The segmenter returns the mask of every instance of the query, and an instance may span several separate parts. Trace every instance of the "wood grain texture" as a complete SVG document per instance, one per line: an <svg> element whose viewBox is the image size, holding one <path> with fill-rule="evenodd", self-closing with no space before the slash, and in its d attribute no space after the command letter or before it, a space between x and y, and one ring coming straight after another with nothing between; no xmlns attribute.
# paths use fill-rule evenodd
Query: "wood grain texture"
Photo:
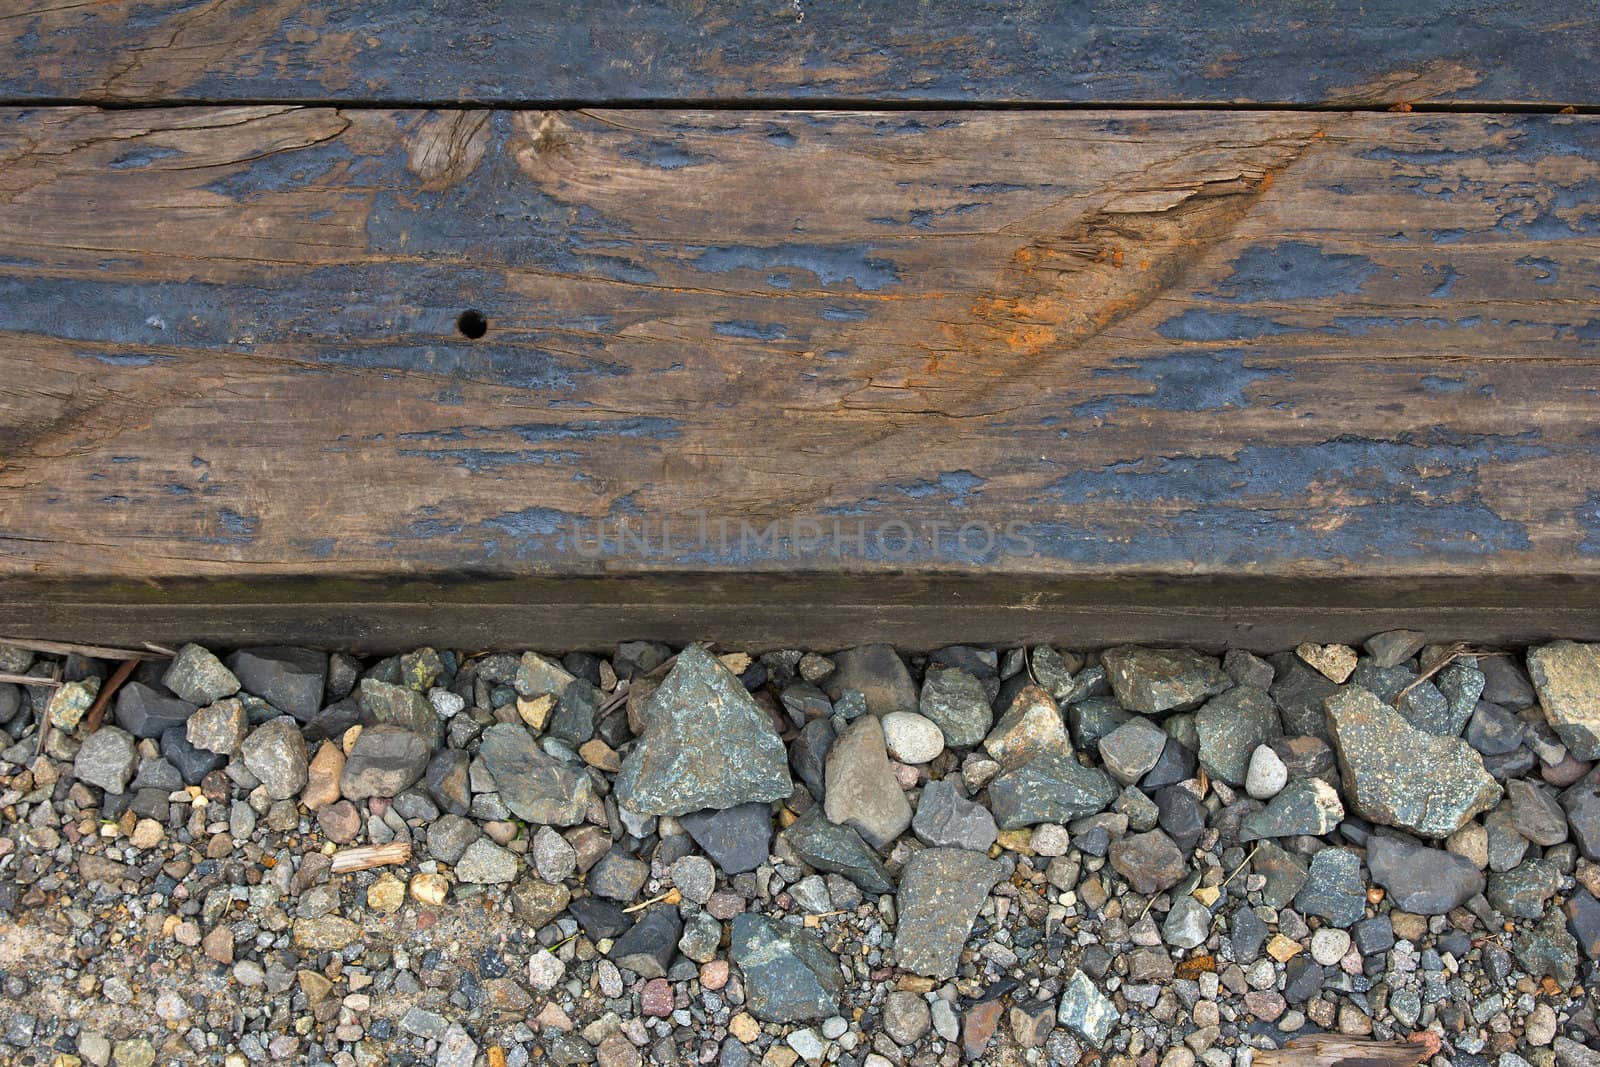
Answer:
<svg viewBox="0 0 1600 1067"><path fill-rule="evenodd" d="M826 598L848 602L860 575L999 575L1073 603L1072 583L1141 578L1149 590L1182 578L1433 579L1567 589L1568 607L1600 569L1600 365L1600 120L1585 117L1244 113L412 112L261 106L217 109L0 111L0 569L11 583L95 583L129 603L139 582L296 577L308 602L340 602L316 580L807 574ZM476 342L455 332L463 308L482 309L491 328Z"/></svg>
<svg viewBox="0 0 1600 1067"><path fill-rule="evenodd" d="M1411 1067L1437 1053L1438 1041L1369 1040L1330 1034L1318 1034L1291 1040L1284 1049L1258 1050L1255 1060L1263 1067Z"/></svg>
<svg viewBox="0 0 1600 1067"><path fill-rule="evenodd" d="M1415 629L1438 644L1468 637L1478 646L1522 647L1555 639L1600 640L1600 619L1591 590L1579 583L1530 582L1526 579L1273 581L1259 578L1073 582L995 574L954 577L914 574L832 577L809 574L618 574L605 577L532 579L226 580L74 585L52 582L32 587L8 583L0 605L0 630L67 637L89 634L126 643L154 640L172 646L192 640L224 648L287 643L388 654L427 646L478 649L583 649L610 653L622 636L681 644L710 640L725 650L830 649L886 641L908 650L925 651L956 643L1009 647L1042 643L1081 649L1132 643L1279 652L1309 640L1357 643L1388 629Z"/></svg>
<svg viewBox="0 0 1600 1067"><path fill-rule="evenodd" d="M1412 102L1579 104L1599 102L1600 14L1578 0L1381 0L1377 2L1273 0L1238 5L1186 0L892 2L637 0L411 3L388 0L245 0L70 4L10 0L0 5L0 98L222 103L257 101L530 104L753 100L1138 103L1149 102L1372 105Z"/></svg>

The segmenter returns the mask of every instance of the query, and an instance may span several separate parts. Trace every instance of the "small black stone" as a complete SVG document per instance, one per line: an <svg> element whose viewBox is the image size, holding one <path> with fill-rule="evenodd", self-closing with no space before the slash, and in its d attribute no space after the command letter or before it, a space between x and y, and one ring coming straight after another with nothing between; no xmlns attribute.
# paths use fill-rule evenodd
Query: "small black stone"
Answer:
<svg viewBox="0 0 1600 1067"><path fill-rule="evenodd" d="M841 875L866 892L880 894L894 892L893 879L876 854L853 828L830 823L818 808L812 808L784 832L785 839L792 851L803 861L819 871Z"/></svg>
<svg viewBox="0 0 1600 1067"><path fill-rule="evenodd" d="M1309 957L1297 956L1287 966L1283 995L1290 1004L1303 1004L1317 994L1322 988L1325 977L1325 969Z"/></svg>
<svg viewBox="0 0 1600 1067"><path fill-rule="evenodd" d="M159 738L170 728L184 726L191 715L197 710L197 706L172 696L167 696L141 683L131 682L121 688L116 697L115 723L136 738Z"/></svg>
<svg viewBox="0 0 1600 1067"><path fill-rule="evenodd" d="M1503 755L1488 755L1483 757L1483 765L1490 775L1499 781L1522 776L1532 770L1536 763L1536 757L1533 752L1523 746Z"/></svg>
<svg viewBox="0 0 1600 1067"><path fill-rule="evenodd" d="M826 758L836 738L834 728L827 718L819 718L807 722L790 747L789 758L793 770L814 798L820 800L824 795Z"/></svg>
<svg viewBox="0 0 1600 1067"><path fill-rule="evenodd" d="M198 749L187 741L184 727L175 726L166 730L161 736L160 744L163 757L176 768L187 785L198 785L207 773L220 769L228 762L225 755Z"/></svg>
<svg viewBox="0 0 1600 1067"><path fill-rule="evenodd" d="M590 939L617 938L634 925L633 918L623 910L622 905L590 896L571 901L568 909Z"/></svg>
<svg viewBox="0 0 1600 1067"><path fill-rule="evenodd" d="M563 656L561 662L564 669L577 678L587 681L590 685L598 687L601 683L600 665L601 660L592 653L581 652L570 652Z"/></svg>
<svg viewBox="0 0 1600 1067"><path fill-rule="evenodd" d="M1235 962L1244 965L1254 962L1270 934L1268 926L1247 905L1239 905L1231 915L1230 938Z"/></svg>
<svg viewBox="0 0 1600 1067"><path fill-rule="evenodd" d="M1094 826L1083 833L1072 837L1072 844L1078 849L1087 855L1102 857L1106 855L1110 844L1110 836L1108 830L1102 826Z"/></svg>
<svg viewBox="0 0 1600 1067"><path fill-rule="evenodd" d="M1521 746L1525 736L1523 724L1513 713L1499 705L1485 701L1480 701L1467 725L1465 738L1474 749L1486 756L1500 756L1514 751Z"/></svg>
<svg viewBox="0 0 1600 1067"><path fill-rule="evenodd" d="M1084 972L1093 978L1102 979L1109 973L1113 958L1110 952L1102 945L1096 943L1085 947L1079 965Z"/></svg>
<svg viewBox="0 0 1600 1067"><path fill-rule="evenodd" d="M616 940L609 954L614 963L645 978L665 977L682 933L682 922L676 909L672 907L658 906L652 908L634 925Z"/></svg>
<svg viewBox="0 0 1600 1067"><path fill-rule="evenodd" d="M619 679L629 679L649 674L673 655L671 647L658 642L630 641L620 643L612 662Z"/></svg>
<svg viewBox="0 0 1600 1067"><path fill-rule="evenodd" d="M1158 808L1158 825L1171 836L1181 851L1186 854L1193 850L1205 828L1205 810L1193 792L1183 786L1173 785L1158 790L1152 797Z"/></svg>
<svg viewBox="0 0 1600 1067"><path fill-rule="evenodd" d="M597 688L579 678L567 686L558 699L557 706L546 727L546 734L566 741L575 747L583 744L594 736L599 702Z"/></svg>
<svg viewBox="0 0 1600 1067"><path fill-rule="evenodd" d="M1136 717L1133 713L1122 709L1112 698L1105 697L1085 700L1070 706L1067 711L1068 727L1074 746L1083 750L1094 751L1102 739Z"/></svg>
<svg viewBox="0 0 1600 1067"><path fill-rule="evenodd" d="M1156 790L1194 778L1198 765L1197 757L1195 753L1174 739L1169 739L1155 765L1140 781L1141 788L1148 794Z"/></svg>
<svg viewBox="0 0 1600 1067"><path fill-rule="evenodd" d="M772 835L771 809L769 803L756 801L721 810L705 810L680 817L680 824L712 861L726 874L737 874L755 870L769 859Z"/></svg>
<svg viewBox="0 0 1600 1067"><path fill-rule="evenodd" d="M1358 921L1350 929L1353 943L1364 957L1386 952L1394 946L1395 940L1391 920L1386 914Z"/></svg>
<svg viewBox="0 0 1600 1067"><path fill-rule="evenodd" d="M929 655L929 664L962 669L979 678L998 678L998 656L993 649L981 649L968 646L956 645L939 649Z"/></svg>
<svg viewBox="0 0 1600 1067"><path fill-rule="evenodd" d="M430 760L425 773L425 786L429 795L443 812L458 815L466 815L470 809L471 795L468 780L469 755L460 749L445 748L436 752Z"/></svg>
<svg viewBox="0 0 1600 1067"><path fill-rule="evenodd" d="M821 689L810 683L800 681L787 686L780 695L780 700L796 727L802 728L812 721L825 719L832 714L832 703Z"/></svg>
<svg viewBox="0 0 1600 1067"><path fill-rule="evenodd" d="M357 699L346 697L324 708L303 720L303 734L308 743L329 739L339 738L351 727L361 720L362 714Z"/></svg>
<svg viewBox="0 0 1600 1067"><path fill-rule="evenodd" d="M237 678L243 690L260 698L303 722L311 718L321 709L328 666L328 655L310 649L280 646L239 650L227 659L227 665Z"/></svg>

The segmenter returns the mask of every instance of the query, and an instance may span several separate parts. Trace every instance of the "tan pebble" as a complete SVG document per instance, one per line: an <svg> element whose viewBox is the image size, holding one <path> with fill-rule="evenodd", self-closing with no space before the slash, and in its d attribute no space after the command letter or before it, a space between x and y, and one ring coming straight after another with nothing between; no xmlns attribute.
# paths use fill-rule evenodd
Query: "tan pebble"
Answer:
<svg viewBox="0 0 1600 1067"><path fill-rule="evenodd" d="M1351 646L1336 644L1320 645L1305 643L1296 648L1296 655L1323 675L1337 684L1342 684L1350 677L1357 665L1357 654Z"/></svg>
<svg viewBox="0 0 1600 1067"><path fill-rule="evenodd" d="M297 978L301 989L306 998L307 1004L313 1007L325 1000L332 994L333 984L329 979L319 972L307 969L297 971Z"/></svg>
<svg viewBox="0 0 1600 1067"><path fill-rule="evenodd" d="M898 762L891 761L891 766L898 784L902 790L908 790L914 788L917 784L920 775L917 767Z"/></svg>
<svg viewBox="0 0 1600 1067"><path fill-rule="evenodd" d="M1033 851L1031 847L1031 829L1025 828L1004 830L998 833L996 840L997 845L1007 851L1019 852L1025 855L1032 855Z"/></svg>
<svg viewBox="0 0 1600 1067"><path fill-rule="evenodd" d="M212 929L203 940L203 948L206 955L217 962L224 964L232 964L234 960L235 939L232 930L227 926L221 925Z"/></svg>
<svg viewBox="0 0 1600 1067"><path fill-rule="evenodd" d="M340 746L344 754L348 756L351 751L363 728L361 724L356 724L347 729L341 737L340 742Z"/></svg>
<svg viewBox="0 0 1600 1067"><path fill-rule="evenodd" d="M701 965L699 973L700 982L703 988L710 991L717 991L724 988L729 978L729 961L718 959L713 959Z"/></svg>
<svg viewBox="0 0 1600 1067"><path fill-rule="evenodd" d="M728 1032L743 1044L749 1044L755 1041L761 1033L759 1021L747 1013L741 1012L730 1019L728 1023Z"/></svg>
<svg viewBox="0 0 1600 1067"><path fill-rule="evenodd" d="M133 846L141 850L147 850L155 847L161 842L163 835L163 828L160 823L152 819L141 819L135 826L130 836L130 840Z"/></svg>
<svg viewBox="0 0 1600 1067"><path fill-rule="evenodd" d="M517 701L517 710L524 723L535 730L543 730L557 699L555 695L546 693L530 698L519 697Z"/></svg>
<svg viewBox="0 0 1600 1067"><path fill-rule="evenodd" d="M429 906L436 906L444 903L448 896L449 884L445 877L437 873L424 872L416 875L411 879L409 888L411 896L417 903Z"/></svg>
<svg viewBox="0 0 1600 1067"><path fill-rule="evenodd" d="M307 784L301 795L301 803L310 810L314 811L337 802L341 798L340 778L346 759L344 752L333 741L325 741L318 749L308 766Z"/></svg>
<svg viewBox="0 0 1600 1067"><path fill-rule="evenodd" d="M733 652L718 657L720 663L735 675L741 675L750 668L752 658L747 653L739 652Z"/></svg>
<svg viewBox="0 0 1600 1067"><path fill-rule="evenodd" d="M1285 962L1304 950L1304 946L1292 939L1280 934L1275 934L1269 941L1266 947L1266 952L1279 962Z"/></svg>
<svg viewBox="0 0 1600 1067"><path fill-rule="evenodd" d="M1395 938L1417 942L1427 935L1428 929L1427 917L1395 910L1389 913Z"/></svg>
<svg viewBox="0 0 1600 1067"><path fill-rule="evenodd" d="M367 903L370 908L383 914L392 914L402 906L406 893L406 885L391 873L385 872L367 890Z"/></svg>
<svg viewBox="0 0 1600 1067"><path fill-rule="evenodd" d="M620 756L602 740L593 739L580 746L579 754L588 765L607 772L615 773L620 771Z"/></svg>
<svg viewBox="0 0 1600 1067"><path fill-rule="evenodd" d="M556 1030L565 1033L569 1033L576 1027L570 1017L560 1005L553 1001L547 1001L534 1020L538 1030Z"/></svg>

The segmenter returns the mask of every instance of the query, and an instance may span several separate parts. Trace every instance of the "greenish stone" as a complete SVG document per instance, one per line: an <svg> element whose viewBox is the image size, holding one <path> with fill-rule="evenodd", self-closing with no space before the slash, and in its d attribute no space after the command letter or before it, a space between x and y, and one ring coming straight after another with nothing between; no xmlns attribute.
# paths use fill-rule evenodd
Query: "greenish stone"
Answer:
<svg viewBox="0 0 1600 1067"><path fill-rule="evenodd" d="M1460 738L1438 736L1415 727L1370 691L1358 686L1343 686L1328 698L1326 706L1333 746L1338 758L1346 796L1357 814L1374 822L1405 829L1424 837L1441 839L1461 828L1472 817L1493 807L1501 797L1501 788L1487 772L1478 753Z"/></svg>
<svg viewBox="0 0 1600 1067"><path fill-rule="evenodd" d="M1199 741L1198 756L1201 765L1214 777L1234 786L1244 784L1251 755L1255 748L1281 735L1282 726L1276 706L1267 691L1247 686L1238 686L1210 700L1196 712L1194 722Z"/></svg>
<svg viewBox="0 0 1600 1067"><path fill-rule="evenodd" d="M640 814L681 815L706 809L728 809L744 803L785 799L794 791L785 749L769 715L756 704L737 677L702 647L692 645L685 648L644 709L644 734L623 762L615 785L618 802Z"/></svg>
<svg viewBox="0 0 1600 1067"><path fill-rule="evenodd" d="M1133 646L1122 646L1104 651L1102 658L1109 682L1120 704L1127 709L1146 714L1158 714L1171 710L1191 710L1208 698L1224 692L1232 683L1217 659L1188 649L1158 649Z"/></svg>

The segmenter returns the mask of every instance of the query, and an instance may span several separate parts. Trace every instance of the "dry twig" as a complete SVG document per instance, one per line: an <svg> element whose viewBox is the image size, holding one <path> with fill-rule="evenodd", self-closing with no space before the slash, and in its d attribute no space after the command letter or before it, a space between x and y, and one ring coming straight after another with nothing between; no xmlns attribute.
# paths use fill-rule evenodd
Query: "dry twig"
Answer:
<svg viewBox="0 0 1600 1067"><path fill-rule="evenodd" d="M27 686L37 686L47 688L57 688L64 684L60 681L50 678L8 673L0 673L0 683L10 683Z"/></svg>
<svg viewBox="0 0 1600 1067"><path fill-rule="evenodd" d="M164 649L144 651L8 637L0 637L0 644L46 654L61 655L76 654L96 659L122 660L133 659L137 660L165 658L176 654Z"/></svg>
<svg viewBox="0 0 1600 1067"><path fill-rule="evenodd" d="M623 909L624 913L631 913L643 910L657 903L670 903L675 905L681 901L681 894L678 889L674 888L659 895Z"/></svg>

